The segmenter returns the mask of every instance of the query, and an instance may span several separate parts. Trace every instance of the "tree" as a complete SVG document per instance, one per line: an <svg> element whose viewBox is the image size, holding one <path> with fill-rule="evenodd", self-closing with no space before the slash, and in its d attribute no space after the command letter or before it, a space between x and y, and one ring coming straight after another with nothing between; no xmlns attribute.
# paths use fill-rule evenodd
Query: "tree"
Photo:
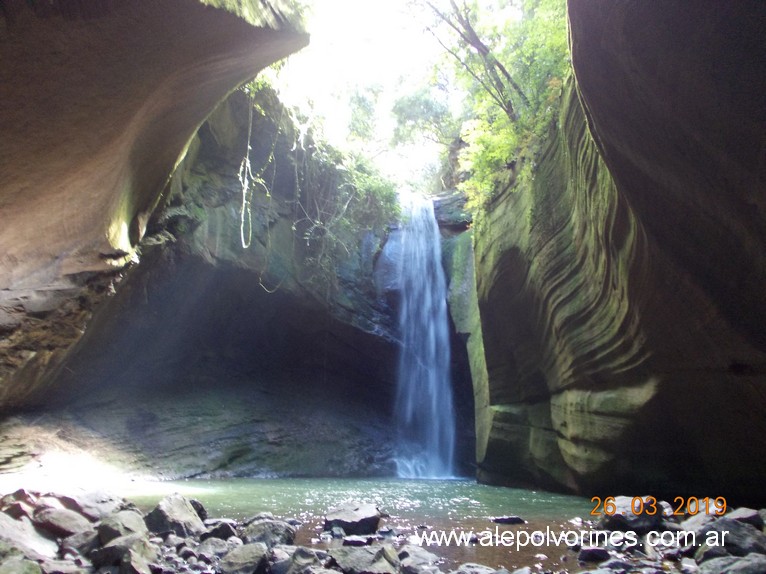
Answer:
<svg viewBox="0 0 766 574"><path fill-rule="evenodd" d="M466 90L471 109L463 120L460 136L466 144L460 152L460 171L471 173L460 185L474 211L480 211L495 194L514 185L519 178L532 175L533 158L539 151L540 143L557 110L563 79L569 71L565 0L413 0L414 4L431 17L431 24L427 27L453 62L455 79Z"/></svg>

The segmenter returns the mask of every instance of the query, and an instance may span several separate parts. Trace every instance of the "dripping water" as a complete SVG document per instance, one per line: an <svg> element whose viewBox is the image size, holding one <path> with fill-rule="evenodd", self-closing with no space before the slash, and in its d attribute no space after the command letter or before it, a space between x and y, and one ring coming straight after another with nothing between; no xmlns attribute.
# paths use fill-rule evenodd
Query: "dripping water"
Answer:
<svg viewBox="0 0 766 574"><path fill-rule="evenodd" d="M395 410L399 449L396 461L398 476L402 478L441 478L453 476L453 458L455 438L455 422L450 375L450 354L446 299L446 283L441 262L440 238L431 200L414 196L402 200L404 219L401 236L401 254L399 274L401 293L399 325L402 342L399 364L397 395Z"/></svg>

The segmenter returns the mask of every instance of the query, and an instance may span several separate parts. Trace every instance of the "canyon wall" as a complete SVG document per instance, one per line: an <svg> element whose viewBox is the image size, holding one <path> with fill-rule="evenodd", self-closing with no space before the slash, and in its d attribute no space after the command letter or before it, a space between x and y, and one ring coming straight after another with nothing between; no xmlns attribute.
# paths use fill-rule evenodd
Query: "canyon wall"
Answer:
<svg viewBox="0 0 766 574"><path fill-rule="evenodd" d="M763 289L766 260L765 176L766 62L763 58L766 5L756 2L690 4L569 0L574 77L562 98L561 114L539 159L533 184L498 196L475 229L477 287L488 376L488 406L477 405L479 477L490 482L527 482L604 496L634 490L673 495L705 493L755 499L766 470L760 454L766 446L766 356Z"/></svg>
<svg viewBox="0 0 766 574"><path fill-rule="evenodd" d="M113 2L100 0L32 2L9 0L0 5L0 235L0 403L6 410L24 406L32 395L41 393L49 367L57 365L81 334L94 308L112 289L121 269L135 258L135 250L170 175L202 121L227 94L263 68L306 45L308 36L295 31L275 6L261 0L236 3L238 15L191 0Z"/></svg>

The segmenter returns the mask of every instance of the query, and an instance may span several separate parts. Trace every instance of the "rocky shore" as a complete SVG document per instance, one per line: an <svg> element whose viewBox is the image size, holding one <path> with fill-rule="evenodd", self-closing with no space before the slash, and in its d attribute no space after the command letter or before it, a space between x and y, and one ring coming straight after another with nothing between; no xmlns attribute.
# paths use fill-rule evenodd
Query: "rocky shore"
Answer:
<svg viewBox="0 0 766 574"><path fill-rule="evenodd" d="M467 563L449 569L421 534L408 536L380 523L385 516L374 504L348 503L327 512L321 532L312 537L310 546L294 545L300 521L276 518L270 513L262 513L243 520L209 517L201 502L175 494L164 498L147 514L125 499L106 494L56 495L20 490L0 498L0 574L442 574L518 574L578 572L592 574L762 574L766 573L766 535L763 531L766 510L738 508L721 516L702 513L673 517L668 503L659 503L660 514L632 513L637 498L616 497L612 512L596 521L570 520L571 530L555 533L528 530L520 517L496 517L494 535L487 539L479 532L468 543L512 546L520 541L545 551L562 553L560 562L572 565L566 569L550 570L543 566L545 556L539 553L537 563L510 572L502 567ZM554 535L553 548L541 538Z"/></svg>

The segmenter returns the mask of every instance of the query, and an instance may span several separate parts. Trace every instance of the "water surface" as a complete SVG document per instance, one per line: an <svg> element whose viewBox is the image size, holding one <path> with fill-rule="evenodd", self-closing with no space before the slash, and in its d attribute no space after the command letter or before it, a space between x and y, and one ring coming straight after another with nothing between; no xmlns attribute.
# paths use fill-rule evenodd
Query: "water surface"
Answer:
<svg viewBox="0 0 766 574"><path fill-rule="evenodd" d="M152 507L162 496L175 491L201 500L212 517L245 518L266 510L281 518L297 518L303 523L298 532L297 544L316 544L326 510L345 501L371 501L390 516L383 523L393 528L401 535L398 541L402 543L414 534L433 530L452 529L478 532L498 527L489 520L494 516L516 514L529 522L524 526L499 526L500 530L544 530L547 526L557 530L576 528L568 519L587 516L592 506L588 499L539 491L488 486L468 480L346 479L229 479L225 480L196 480L157 483L157 492L123 493L145 509ZM502 547L458 547L427 548L444 559L441 569L447 571L459 563L474 562L511 569L538 564L544 569L565 568L576 571L576 555L563 548L529 547L519 551Z"/></svg>

